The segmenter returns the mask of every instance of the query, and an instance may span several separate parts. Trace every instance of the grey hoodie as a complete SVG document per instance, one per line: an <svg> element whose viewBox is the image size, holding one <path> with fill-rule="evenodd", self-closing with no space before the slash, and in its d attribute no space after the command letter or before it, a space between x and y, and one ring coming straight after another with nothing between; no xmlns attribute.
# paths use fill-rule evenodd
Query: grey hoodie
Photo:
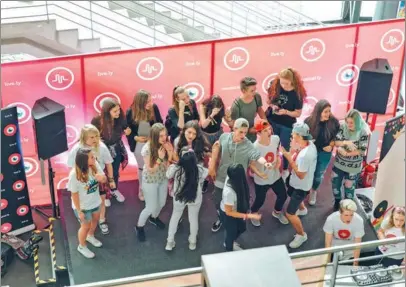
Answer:
<svg viewBox="0 0 406 287"><path fill-rule="evenodd" d="M257 161L260 157L260 153L254 147L252 142L246 138L240 143L235 143L232 141L233 133L225 133L220 136L219 141L221 148L221 157L219 165L215 182L215 186L219 188L223 188L227 175L227 171L228 167L232 164L242 164L242 165L246 171L251 161Z"/></svg>

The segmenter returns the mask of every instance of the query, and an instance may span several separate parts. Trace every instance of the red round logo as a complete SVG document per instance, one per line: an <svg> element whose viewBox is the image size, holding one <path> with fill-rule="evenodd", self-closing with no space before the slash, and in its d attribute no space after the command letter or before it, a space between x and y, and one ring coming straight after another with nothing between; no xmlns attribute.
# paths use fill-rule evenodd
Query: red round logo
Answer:
<svg viewBox="0 0 406 287"><path fill-rule="evenodd" d="M14 165L18 164L21 160L21 155L18 153L13 153L15 154L11 154L8 159L9 164Z"/></svg>
<svg viewBox="0 0 406 287"><path fill-rule="evenodd" d="M23 180L19 180L15 182L14 181L12 188L13 186L13 190L18 192L23 190L25 187L25 182Z"/></svg>
<svg viewBox="0 0 406 287"><path fill-rule="evenodd" d="M3 198L2 200L1 198L0 205L1 210L5 209L5 207L6 209L8 205L8 201L7 200Z"/></svg>
<svg viewBox="0 0 406 287"><path fill-rule="evenodd" d="M269 163L273 163L273 162L275 158L275 154L272 152L268 152L265 157L266 161Z"/></svg>
<svg viewBox="0 0 406 287"><path fill-rule="evenodd" d="M17 130L16 126L14 124L10 124L6 126L3 131L6 136L11 136L15 135L15 134Z"/></svg>
<svg viewBox="0 0 406 287"><path fill-rule="evenodd" d="M10 223L5 223L1 225L1 233L5 233L3 234L7 233L12 230L12 224Z"/></svg>
<svg viewBox="0 0 406 287"><path fill-rule="evenodd" d="M17 210L17 214L20 216L25 216L29 211L29 207L26 205L22 205L18 207Z"/></svg>
<svg viewBox="0 0 406 287"><path fill-rule="evenodd" d="M338 233L339 238L342 239L347 239L351 236L351 232L348 230L339 230Z"/></svg>

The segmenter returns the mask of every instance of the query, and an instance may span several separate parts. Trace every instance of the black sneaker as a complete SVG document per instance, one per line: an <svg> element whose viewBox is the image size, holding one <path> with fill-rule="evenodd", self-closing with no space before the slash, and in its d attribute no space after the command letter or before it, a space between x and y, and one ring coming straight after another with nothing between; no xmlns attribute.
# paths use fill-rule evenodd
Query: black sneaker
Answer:
<svg viewBox="0 0 406 287"><path fill-rule="evenodd" d="M202 188L202 192L203 194L207 192L208 187L209 183L208 180L204 180Z"/></svg>
<svg viewBox="0 0 406 287"><path fill-rule="evenodd" d="M212 228L211 227L212 232L217 232L221 229L222 225L222 221L221 223L220 219L217 219L216 222L213 223Z"/></svg>
<svg viewBox="0 0 406 287"><path fill-rule="evenodd" d="M340 206L340 200L335 200L334 205L334 211L338 211Z"/></svg>
<svg viewBox="0 0 406 287"><path fill-rule="evenodd" d="M137 227L136 225L135 229L136 231L136 235L138 239L140 242L144 242L146 240L144 227Z"/></svg>
<svg viewBox="0 0 406 287"><path fill-rule="evenodd" d="M165 225L158 217L156 218L149 217L149 222L156 226L157 228L161 229L165 229Z"/></svg>

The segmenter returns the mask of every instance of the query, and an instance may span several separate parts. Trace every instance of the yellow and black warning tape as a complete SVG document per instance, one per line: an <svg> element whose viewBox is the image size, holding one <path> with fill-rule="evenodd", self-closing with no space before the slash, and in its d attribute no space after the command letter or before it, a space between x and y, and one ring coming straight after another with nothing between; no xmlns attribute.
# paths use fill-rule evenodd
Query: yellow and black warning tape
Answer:
<svg viewBox="0 0 406 287"><path fill-rule="evenodd" d="M51 283L55 283L56 281L56 279L54 278L46 280L42 280L40 279L39 264L39 259L38 252L39 248L35 248L33 253L34 265L34 269L35 281L37 286L39 285Z"/></svg>
<svg viewBox="0 0 406 287"><path fill-rule="evenodd" d="M56 256L56 251L55 238L53 230L53 221L57 220L56 219L51 217L52 218L49 218L50 225L49 226L50 242L51 246L52 262L55 270L66 270L66 267L57 265Z"/></svg>

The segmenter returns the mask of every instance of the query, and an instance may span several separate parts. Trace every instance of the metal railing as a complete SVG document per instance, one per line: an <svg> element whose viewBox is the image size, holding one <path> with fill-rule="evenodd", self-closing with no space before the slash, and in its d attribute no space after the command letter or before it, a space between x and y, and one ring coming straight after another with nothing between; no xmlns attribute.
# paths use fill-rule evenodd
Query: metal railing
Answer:
<svg viewBox="0 0 406 287"><path fill-rule="evenodd" d="M308 266L295 269L297 272L311 269L331 267L332 271L331 278L302 282L302 285L306 285L325 282L329 282L331 287L335 286L337 280L353 277L356 275L353 274L337 276L337 273L339 265L349 263L356 261L360 262L375 259L382 258L387 256L405 254L405 252L399 252L383 255L377 255L364 257L357 259L345 260L341 260L341 256L342 252L365 248L374 248L381 245L385 245L401 243L405 243L405 237L398 238L392 238L388 239L371 241L334 247L313 250L293 253L289 254L291 259L296 259L329 254L334 254L333 262L330 263ZM153 280L166 279L174 277L198 274L204 271L202 267L184 269L150 274L118 279L99 282L89 283L72 286L75 287L99 287L116 286L133 283L139 283ZM391 286L392 284L405 283L405 280L400 279L392 282L376 285L373 286ZM365 275L378 272L379 269L372 271L366 271L357 273L356 276ZM397 268L390 268L393 270L405 269L405 266L401 266Z"/></svg>

